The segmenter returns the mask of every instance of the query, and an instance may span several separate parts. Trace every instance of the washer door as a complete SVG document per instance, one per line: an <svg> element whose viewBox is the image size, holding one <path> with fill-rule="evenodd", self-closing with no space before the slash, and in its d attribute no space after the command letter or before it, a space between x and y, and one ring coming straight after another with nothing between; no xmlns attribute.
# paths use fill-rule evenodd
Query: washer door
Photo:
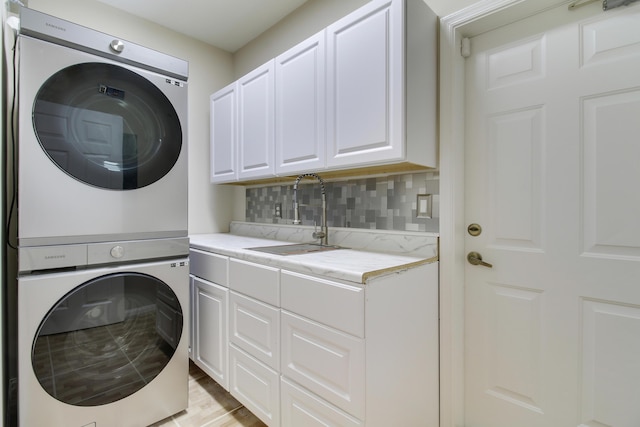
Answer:
<svg viewBox="0 0 640 427"><path fill-rule="evenodd" d="M152 184L166 175L177 161L183 142L180 121L170 101L156 86L138 74L120 66L102 63L82 63L62 69L49 78L38 91L33 108L33 126L39 142L49 157L58 167L71 176L87 184L105 189L122 190L136 189Z"/></svg>
<svg viewBox="0 0 640 427"><path fill-rule="evenodd" d="M32 364L36 377L44 389L53 397L62 402L78 406L95 406L107 404L124 398L138 391L155 378L171 360L183 329L182 309L177 297L167 284L152 276L138 273L116 273L99 277L80 285L61 299L47 314L41 323L32 348Z"/></svg>

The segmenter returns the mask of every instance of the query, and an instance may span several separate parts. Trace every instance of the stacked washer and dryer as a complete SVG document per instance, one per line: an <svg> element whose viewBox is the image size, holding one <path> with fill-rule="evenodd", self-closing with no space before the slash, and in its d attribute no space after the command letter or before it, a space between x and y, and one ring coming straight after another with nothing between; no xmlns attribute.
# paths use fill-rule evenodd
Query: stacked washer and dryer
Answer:
<svg viewBox="0 0 640 427"><path fill-rule="evenodd" d="M19 37L18 238L18 415L20 426L59 426L70 427L145 426L187 408L188 394L188 306L187 167L187 62L24 7L21 12Z"/></svg>

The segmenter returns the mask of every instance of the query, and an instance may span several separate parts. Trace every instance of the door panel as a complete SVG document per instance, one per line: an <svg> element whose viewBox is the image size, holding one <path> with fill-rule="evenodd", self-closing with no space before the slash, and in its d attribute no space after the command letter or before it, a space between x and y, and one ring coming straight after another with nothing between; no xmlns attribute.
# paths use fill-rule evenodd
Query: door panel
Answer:
<svg viewBox="0 0 640 427"><path fill-rule="evenodd" d="M640 426L640 410L633 396L640 395L639 332L640 306L640 228L635 224L640 212L640 195L637 191L640 123L640 4L604 12L597 3L570 12L565 5L473 38L473 54L466 63L465 223L480 223L483 232L478 236L466 235L465 250L479 252L492 267L467 264L465 290L465 413L467 427Z"/></svg>
<svg viewBox="0 0 640 427"><path fill-rule="evenodd" d="M237 84L238 98L238 154L240 162L238 173L238 179L273 176L275 159L274 148L274 62L270 61L239 79Z"/></svg>
<svg viewBox="0 0 640 427"><path fill-rule="evenodd" d="M485 380L486 394L537 413L542 413L541 359L541 321L542 316L541 291L531 290L500 284L488 284L484 290L485 306L492 307L492 311L486 317L484 327L487 331L484 347L484 356L487 361Z"/></svg>
<svg viewBox="0 0 640 427"><path fill-rule="evenodd" d="M237 180L237 167L236 163L237 149L237 85L234 83L211 95L210 100L210 136L211 142L210 177L212 183L231 182Z"/></svg>
<svg viewBox="0 0 640 427"><path fill-rule="evenodd" d="M489 157L488 184L492 190L489 203L491 226L488 230L492 233L489 245L513 250L524 249L540 251L542 247L541 210L543 206L541 189L544 178L542 174L543 162L541 150L542 127L544 123L544 110L538 106L526 109L504 112L488 118L488 128L489 136L488 143Z"/></svg>
<svg viewBox="0 0 640 427"><path fill-rule="evenodd" d="M275 58L275 120L276 174L289 174L325 168L325 140L326 114L325 101L326 95L325 62L325 32L321 31Z"/></svg>
<svg viewBox="0 0 640 427"><path fill-rule="evenodd" d="M402 113L404 109L403 100L403 47L402 32L396 28L403 24L404 2L393 2L386 0L376 0L327 27L327 70L331 70L327 75L327 165L331 167L378 162L403 157L404 151L403 136Z"/></svg>
<svg viewBox="0 0 640 427"><path fill-rule="evenodd" d="M228 289L209 282L204 281L194 276L193 280L194 286L192 308L194 317L193 328L194 341L192 345L192 358L197 365L225 389L229 390L228 379L228 332L227 328L228 320Z"/></svg>
<svg viewBox="0 0 640 427"><path fill-rule="evenodd" d="M587 426L598 427L602 425L621 426L637 426L638 412L631 409L637 406L638 386L638 376L629 371L628 367L636 365L640 348L640 307L632 307L619 303L602 302L585 299L582 304L583 320L581 327L583 339L582 351L583 357L581 380L582 384L581 403L581 417Z"/></svg>
<svg viewBox="0 0 640 427"><path fill-rule="evenodd" d="M640 157L640 146L637 142L637 137L640 133L640 90L635 88L614 93L599 94L582 100L583 120L582 129L585 137L583 141L584 161L583 167L584 199L582 208L584 213L583 239L584 243L583 250L592 256L617 258L629 256L636 258L640 256L640 229L637 225L638 216L637 201L637 187L627 184L640 182L640 171L637 167L637 161Z"/></svg>

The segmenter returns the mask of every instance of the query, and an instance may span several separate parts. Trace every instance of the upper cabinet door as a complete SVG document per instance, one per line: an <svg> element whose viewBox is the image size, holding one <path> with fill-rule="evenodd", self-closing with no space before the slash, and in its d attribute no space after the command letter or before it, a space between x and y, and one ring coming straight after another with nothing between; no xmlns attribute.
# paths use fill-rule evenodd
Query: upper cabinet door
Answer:
<svg viewBox="0 0 640 427"><path fill-rule="evenodd" d="M259 67L238 80L238 120L239 128L238 132L239 166L239 179L268 177L274 175L274 59Z"/></svg>
<svg viewBox="0 0 640 427"><path fill-rule="evenodd" d="M373 164L405 159L404 128L404 80L403 17L404 1L374 0L327 28L327 162L328 167L336 167Z"/></svg>
<svg viewBox="0 0 640 427"><path fill-rule="evenodd" d="M422 0L373 0L330 26L238 80L236 84L237 114L236 118L237 146L236 156L237 181L249 181L310 172L346 170L373 166L392 165L407 170L411 168L437 167L437 17ZM233 181L228 163L212 163L212 176L224 175L218 182ZM212 147L212 152L232 153L224 147ZM216 138L212 135L213 145L217 144Z"/></svg>
<svg viewBox="0 0 640 427"><path fill-rule="evenodd" d="M210 138L211 142L210 147L210 179L212 183L232 182L237 180L237 163L236 158L237 152L236 148L237 142L237 98L236 83L233 83L210 96Z"/></svg>
<svg viewBox="0 0 640 427"><path fill-rule="evenodd" d="M324 30L278 56L275 61L276 94L275 102L276 174L283 175L324 169L325 165L325 36Z"/></svg>

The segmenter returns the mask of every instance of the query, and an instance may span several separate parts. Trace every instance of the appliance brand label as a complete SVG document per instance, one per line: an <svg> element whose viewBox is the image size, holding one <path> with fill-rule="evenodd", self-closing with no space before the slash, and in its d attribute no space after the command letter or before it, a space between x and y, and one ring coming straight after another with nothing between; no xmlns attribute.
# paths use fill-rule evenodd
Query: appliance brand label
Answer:
<svg viewBox="0 0 640 427"><path fill-rule="evenodd" d="M59 25L52 24L48 22L45 22L45 24L47 27L55 29L61 31L66 32L66 28L58 26Z"/></svg>
<svg viewBox="0 0 640 427"><path fill-rule="evenodd" d="M58 259L62 259L66 258L66 256L65 254L61 254L59 255L45 255L44 258L45 260Z"/></svg>

